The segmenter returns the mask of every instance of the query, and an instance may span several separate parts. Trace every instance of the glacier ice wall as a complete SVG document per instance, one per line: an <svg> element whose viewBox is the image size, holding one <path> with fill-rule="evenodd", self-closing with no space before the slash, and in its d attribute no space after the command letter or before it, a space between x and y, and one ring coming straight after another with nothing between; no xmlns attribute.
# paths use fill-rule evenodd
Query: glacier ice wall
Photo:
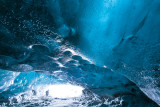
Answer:
<svg viewBox="0 0 160 107"><path fill-rule="evenodd" d="M95 64L101 66L106 66L112 69L116 72L121 73L138 85L144 93L159 104L160 97L159 82L160 79L159 74L160 69L159 65L160 61L159 57L160 47L160 15L160 0L129 0L131 1L123 0L53 0L38 0L40 1L32 0L14 0L10 1L4 0L0 0L0 31L1 35L0 44L0 63L1 69L22 71L27 72L31 72L35 66L37 69L52 69L45 66L49 63L44 64L42 63L51 59L47 56L41 57L43 54L51 56L57 55L63 47L67 47L75 49L79 51L89 58L92 59ZM43 67L38 68L41 63ZM30 65L23 64L28 62ZM55 67L54 69L59 69Z"/></svg>
<svg viewBox="0 0 160 107"><path fill-rule="evenodd" d="M105 1L102 0L98 1L89 1L89 5L82 15L82 19L79 19L81 32L80 30L81 37L85 39L88 45L83 47L89 47L85 51L87 54L98 62L105 65L109 66L117 72L121 72L140 86L144 92L156 101L159 102L159 69L159 60L160 44L159 46L160 40L160 26L159 28L160 22L159 17L160 7L159 9L160 2L157 0L150 0L146 1L142 0L141 1L137 0L132 1L120 0L111 0Z"/></svg>
<svg viewBox="0 0 160 107"><path fill-rule="evenodd" d="M160 40L160 30L159 24L160 26L159 13L160 9L159 7L160 3L159 0L150 0L146 1L142 0L141 1L137 0L133 0L129 1L125 0L90 0L86 1L84 0L78 1L74 1L74 6L71 6L64 1L65 6L61 5L61 7L64 7L65 11L62 9L62 14L63 19L67 25L71 26L75 29L76 33L75 37L71 37L74 39L78 39L78 43L73 43L74 42L71 38L69 41L75 45L86 55L95 61L98 65L106 65L113 69L117 72L121 72L140 86L145 92L147 94L159 103L159 60L160 44L159 46ZM69 11L74 9L73 13ZM68 1L72 3L73 0ZM66 9L67 6L70 9Z"/></svg>

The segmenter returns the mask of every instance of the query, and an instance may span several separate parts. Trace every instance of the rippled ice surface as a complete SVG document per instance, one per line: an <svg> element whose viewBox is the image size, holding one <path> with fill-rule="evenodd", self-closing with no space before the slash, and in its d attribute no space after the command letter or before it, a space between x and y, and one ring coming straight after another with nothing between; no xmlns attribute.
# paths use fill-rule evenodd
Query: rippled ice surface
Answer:
<svg viewBox="0 0 160 107"><path fill-rule="evenodd" d="M139 106L145 105L149 107L154 106L158 106L154 102L147 98L136 85L123 76L119 74L114 73L109 69L105 67L101 67L97 66L91 61L79 53L74 52L72 49L65 49L57 56L53 57L41 55L37 59L38 54L31 53L26 60L26 64L19 64L13 65L6 70L0 70L1 74L1 78L0 79L1 83L0 92L0 104L3 106L52 106L58 107L71 106L71 107L80 106L84 107L91 106L98 106L96 107L105 106L132 106L132 105L141 107ZM29 47L37 51L42 46L38 45L34 45L34 47ZM15 71L8 71L13 70Z"/></svg>
<svg viewBox="0 0 160 107"><path fill-rule="evenodd" d="M8 71L4 70L0 70L1 74L1 81L0 94L0 102L2 106L77 106L102 105L103 103L110 104L113 102L115 102L115 105L119 105L123 102L117 97L114 101L114 99L110 101L105 102L104 98L103 100L96 94L90 90L85 82L85 77L83 77L84 73L83 75L82 71L77 67L83 64L88 64L91 62L88 60L84 60L81 56L77 55L72 55L72 51L65 51L63 54L63 59L62 57L58 58L51 58L50 61L43 61L43 64L39 67L35 66L37 67L34 68L27 64L14 65L14 70L16 70L16 72ZM31 60L32 56L27 60ZM34 72L30 70L34 70L36 72ZM87 80L86 82L91 82ZM93 82L93 86L95 85ZM12 66L11 69L13 69ZM87 75L90 76L92 75Z"/></svg>
<svg viewBox="0 0 160 107"><path fill-rule="evenodd" d="M116 0L49 0L41 0L37 1L33 0L0 0L0 106L6 106L35 107L35 106L76 107L78 106L83 107L93 106L102 107L122 107L159 107L154 101L159 102L159 40L159 27L158 29L159 17L153 17L159 14L159 0L153 0L143 1L135 0L128 1ZM115 72L106 66L100 66L105 63L117 72ZM91 60L86 55L94 59L95 63ZM155 26L157 26L154 30L150 28ZM145 70L146 66L151 69ZM153 39L152 35L157 35ZM153 41L149 42L152 37ZM142 68L144 64L145 69ZM118 74L120 73L125 75Z"/></svg>

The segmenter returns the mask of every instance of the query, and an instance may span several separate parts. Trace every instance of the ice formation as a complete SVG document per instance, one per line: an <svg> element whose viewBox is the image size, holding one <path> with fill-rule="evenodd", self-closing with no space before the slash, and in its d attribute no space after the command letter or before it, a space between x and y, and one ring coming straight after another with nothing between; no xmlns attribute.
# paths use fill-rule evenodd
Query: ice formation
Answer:
<svg viewBox="0 0 160 107"><path fill-rule="evenodd" d="M82 106L96 106L101 107L105 106L140 107L158 107L160 104L160 91L159 87L160 77L160 25L160 1L158 0L103 0L0 0L0 105L3 106Z"/></svg>

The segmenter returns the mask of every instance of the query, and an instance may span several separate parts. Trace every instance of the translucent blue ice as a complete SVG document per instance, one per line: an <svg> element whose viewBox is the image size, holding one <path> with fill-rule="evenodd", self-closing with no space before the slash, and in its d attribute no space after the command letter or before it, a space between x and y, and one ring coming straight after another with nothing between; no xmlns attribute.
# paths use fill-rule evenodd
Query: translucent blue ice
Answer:
<svg viewBox="0 0 160 107"><path fill-rule="evenodd" d="M160 0L100 0L41 0L37 1L33 0L0 0L0 106L50 106L54 105L59 106L106 106L143 107L141 106L156 107L160 102L160 29ZM62 93L64 87L70 92L70 88L74 88L78 90L80 96L72 98L66 98L69 94L62 98L56 98L59 89ZM52 87L56 93L54 94Z"/></svg>

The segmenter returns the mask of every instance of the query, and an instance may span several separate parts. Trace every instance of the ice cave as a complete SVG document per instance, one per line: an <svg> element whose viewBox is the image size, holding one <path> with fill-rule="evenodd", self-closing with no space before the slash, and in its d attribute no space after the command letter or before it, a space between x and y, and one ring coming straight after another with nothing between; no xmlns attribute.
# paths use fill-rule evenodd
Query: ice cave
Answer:
<svg viewBox="0 0 160 107"><path fill-rule="evenodd" d="M160 105L160 0L0 0L0 107L159 107Z"/></svg>

